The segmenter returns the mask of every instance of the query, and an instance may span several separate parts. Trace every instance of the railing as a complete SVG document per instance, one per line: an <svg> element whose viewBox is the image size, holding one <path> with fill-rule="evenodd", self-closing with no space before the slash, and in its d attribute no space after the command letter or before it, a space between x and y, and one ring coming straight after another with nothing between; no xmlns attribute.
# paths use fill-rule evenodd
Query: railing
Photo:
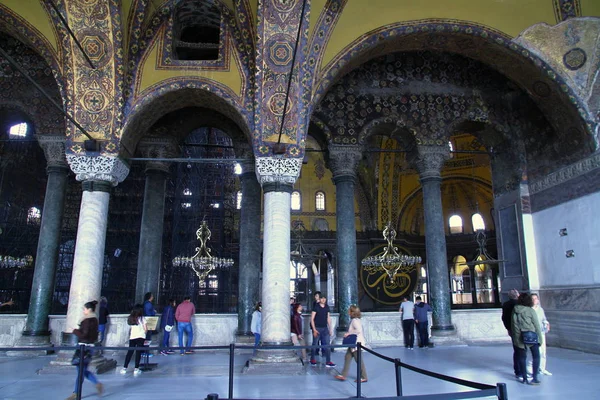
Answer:
<svg viewBox="0 0 600 400"><path fill-rule="evenodd" d="M465 380L430 371L404 363L398 358L391 358L364 347L359 342L355 345L292 346L259 346L260 350L282 349L286 350L315 349L330 348L328 349L357 347L357 375L356 398L363 398L361 380L362 372L361 363L363 350L381 359L394 364L396 383L396 396L384 397L374 397L370 399L379 400L444 400L477 398L495 396L499 400L508 400L506 384L497 382L496 386ZM404 396L402 384L402 367L407 369L431 377L475 389L474 391ZM234 378L235 349L244 349L253 350L257 348L248 345L242 346L232 343L228 346L200 346L187 348L173 347L152 347L147 349L152 351L161 350L229 350L228 400L233 400ZM16 347L0 348L0 351L44 351L79 350L79 365L85 365L85 350L87 345L81 344L76 346L21 348ZM84 368L78 368L78 383L77 400L81 400L82 385L84 378ZM110 350L122 351L127 350L140 351L140 347L112 347L96 346L103 351ZM206 400L219 400L219 394L212 393L207 395ZM234 400L253 400L249 399L238 398ZM146 356L146 366L149 361ZM342 400L340 399L328 399L332 400Z"/></svg>

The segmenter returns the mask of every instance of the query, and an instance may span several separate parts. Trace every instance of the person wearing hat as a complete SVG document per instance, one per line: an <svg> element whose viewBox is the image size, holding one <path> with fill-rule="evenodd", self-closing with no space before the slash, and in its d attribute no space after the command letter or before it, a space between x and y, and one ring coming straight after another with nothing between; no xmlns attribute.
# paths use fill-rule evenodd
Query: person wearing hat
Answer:
<svg viewBox="0 0 600 400"><path fill-rule="evenodd" d="M512 314L514 307L518 304L519 292L515 289L511 289L508 293L509 300L502 304L502 321L507 331L508 335L512 338L511 324L512 320ZM521 373L519 361L519 350L513 341L513 365L514 373L517 378L521 377Z"/></svg>

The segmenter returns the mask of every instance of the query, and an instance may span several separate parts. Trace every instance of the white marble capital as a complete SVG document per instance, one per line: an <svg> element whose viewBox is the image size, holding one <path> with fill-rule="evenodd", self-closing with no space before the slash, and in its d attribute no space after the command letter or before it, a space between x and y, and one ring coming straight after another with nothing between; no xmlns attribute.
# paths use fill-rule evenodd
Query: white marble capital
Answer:
<svg viewBox="0 0 600 400"><path fill-rule="evenodd" d="M71 154L66 155L67 161L71 169L76 175L77 181L105 181L109 182L114 186L123 181L129 173L129 167L124 160L117 156L113 155L90 156L86 156Z"/></svg>
<svg viewBox="0 0 600 400"><path fill-rule="evenodd" d="M294 184L297 178L299 177L302 164L302 158L265 157L256 157L255 164L256 172L258 181L262 185L266 183L283 183Z"/></svg>

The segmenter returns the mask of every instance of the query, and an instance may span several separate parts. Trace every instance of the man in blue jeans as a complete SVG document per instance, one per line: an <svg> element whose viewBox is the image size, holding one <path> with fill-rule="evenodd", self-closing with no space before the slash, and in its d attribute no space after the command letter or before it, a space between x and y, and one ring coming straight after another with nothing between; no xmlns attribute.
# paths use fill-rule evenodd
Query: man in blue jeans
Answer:
<svg viewBox="0 0 600 400"><path fill-rule="evenodd" d="M191 318L195 313L195 307L189 296L186 296L183 303L182 303L177 307L175 315L178 325L178 329L180 353L181 355L194 353L195 352L189 348L192 346L193 338L193 330L191 322ZM185 350L183 346L183 337L184 331L187 335L187 340Z"/></svg>
<svg viewBox="0 0 600 400"><path fill-rule="evenodd" d="M311 314L311 323L310 323L313 334L313 341L312 345L315 346L321 343L321 345L329 345L331 335L333 334L329 307L328 307L325 295L319 298L319 302L313 310ZM335 364L331 362L330 355L330 348L321 348L323 354L326 358L326 367L335 367ZM315 357L316 350L311 348L311 358L310 362L312 366L316 366L317 363Z"/></svg>

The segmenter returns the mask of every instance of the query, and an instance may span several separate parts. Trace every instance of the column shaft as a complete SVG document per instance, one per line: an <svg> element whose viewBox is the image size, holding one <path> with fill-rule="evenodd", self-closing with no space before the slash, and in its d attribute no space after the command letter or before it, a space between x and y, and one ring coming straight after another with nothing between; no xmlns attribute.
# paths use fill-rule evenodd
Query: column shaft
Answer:
<svg viewBox="0 0 600 400"><path fill-rule="evenodd" d="M238 334L251 335L250 326L254 304L259 300L261 244L260 240L261 222L261 188L254 171L240 175L242 190L242 195L240 225L239 277L238 302Z"/></svg>
<svg viewBox="0 0 600 400"><path fill-rule="evenodd" d="M264 198L264 241L262 295L262 324L261 343L266 344L278 344L291 343L290 328L290 310L289 306L290 288L290 225L291 185L288 191L265 191Z"/></svg>
<svg viewBox="0 0 600 400"><path fill-rule="evenodd" d="M48 317L51 307L55 275L59 249L61 228L69 169L66 165L64 167L56 166L48 166L48 177L46 189L41 224L36 256L35 269L33 278L31 295L24 336L48 336Z"/></svg>
<svg viewBox="0 0 600 400"><path fill-rule="evenodd" d="M444 223L441 193L441 177L420 178L423 191L423 202L425 225L426 247L426 252L429 275L429 289L433 311L433 319L432 330L452 330L451 311L447 257Z"/></svg>
<svg viewBox="0 0 600 400"><path fill-rule="evenodd" d="M350 323L350 318L347 311L351 304L358 304L357 262L356 241L355 213L354 206L354 178L351 176L343 176L334 178L334 182L336 186L336 222L337 226L336 233L337 244L338 274L338 300L340 315L338 330L342 330L346 331Z"/></svg>
<svg viewBox="0 0 600 400"><path fill-rule="evenodd" d="M167 173L161 170L150 169L146 171L146 177L143 208L138 256L138 263L136 287L136 302L142 303L145 292L153 292L156 304L160 303L159 294L159 281L162 262L162 250L165 196Z"/></svg>
<svg viewBox="0 0 600 400"><path fill-rule="evenodd" d="M82 196L71 282L70 287L68 308L64 333L70 334L77 327L83 315L83 306L87 301L99 300L101 291L108 210L110 196L109 192L110 184L106 182L92 182L94 192L85 188L91 182L83 182L84 188Z"/></svg>

